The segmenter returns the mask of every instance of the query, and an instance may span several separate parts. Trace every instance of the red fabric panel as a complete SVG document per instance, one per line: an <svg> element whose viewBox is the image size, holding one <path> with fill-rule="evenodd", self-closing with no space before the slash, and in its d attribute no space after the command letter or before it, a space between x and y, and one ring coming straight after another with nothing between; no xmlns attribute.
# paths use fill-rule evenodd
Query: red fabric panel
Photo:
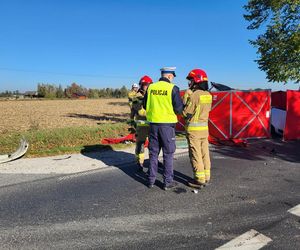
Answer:
<svg viewBox="0 0 300 250"><path fill-rule="evenodd" d="M209 116L209 134L212 139L221 140L253 138L270 138L270 90L265 91L232 91L210 92L213 96L212 109ZM179 121L176 126L176 130L179 131L184 132L184 127L185 121L181 116L177 116ZM232 123L230 123L230 107L232 111ZM181 91L181 95L183 95L185 91ZM232 126L232 129L230 133L230 126Z"/></svg>
<svg viewBox="0 0 300 250"><path fill-rule="evenodd" d="M232 138L270 138L270 91L266 90L267 91L242 91L237 91L233 92L232 101Z"/></svg>
<svg viewBox="0 0 300 250"><path fill-rule="evenodd" d="M185 121L181 115L177 115L178 121L176 125L175 130L178 132L185 132ZM180 96L183 98L185 91L186 90L181 90L180 92Z"/></svg>
<svg viewBox="0 0 300 250"><path fill-rule="evenodd" d="M117 138L104 138L101 140L101 144L116 144L121 143L126 141L130 141L134 142L136 141L135 136L135 134L127 134L129 135Z"/></svg>
<svg viewBox="0 0 300 250"><path fill-rule="evenodd" d="M279 109L286 110L286 103L287 99L286 92L284 91L275 91L277 92L272 92L271 97L271 106Z"/></svg>
<svg viewBox="0 0 300 250"><path fill-rule="evenodd" d="M185 122L184 118L180 115L177 115L178 121L176 125L175 130L178 132L184 132L185 130Z"/></svg>
<svg viewBox="0 0 300 250"><path fill-rule="evenodd" d="M286 122L284 132L284 140L300 139L300 91L288 90L287 91L287 109Z"/></svg>
<svg viewBox="0 0 300 250"><path fill-rule="evenodd" d="M230 92L225 91L223 92L213 92L211 93L213 97L212 100L213 100L212 105L212 109L209 115L209 133L211 137L223 140L224 139L229 139L230 137Z"/></svg>

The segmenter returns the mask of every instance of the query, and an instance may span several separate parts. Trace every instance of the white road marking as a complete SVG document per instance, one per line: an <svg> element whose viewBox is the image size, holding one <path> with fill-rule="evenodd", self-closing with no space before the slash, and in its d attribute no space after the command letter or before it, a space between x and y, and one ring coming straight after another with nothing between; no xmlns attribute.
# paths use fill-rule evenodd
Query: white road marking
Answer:
<svg viewBox="0 0 300 250"><path fill-rule="evenodd" d="M263 247L273 240L260 233L255 230L251 229L251 230L241 235L218 248L216 250L220 249L241 250L257 250Z"/></svg>
<svg viewBox="0 0 300 250"><path fill-rule="evenodd" d="M300 204L294 207L289 210L288 211L288 212L300 217Z"/></svg>

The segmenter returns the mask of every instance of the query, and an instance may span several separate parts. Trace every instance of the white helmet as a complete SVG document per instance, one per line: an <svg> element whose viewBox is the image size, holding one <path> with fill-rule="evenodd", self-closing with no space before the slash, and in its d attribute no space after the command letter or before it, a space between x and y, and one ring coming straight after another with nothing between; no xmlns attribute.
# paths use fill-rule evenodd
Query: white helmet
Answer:
<svg viewBox="0 0 300 250"><path fill-rule="evenodd" d="M132 88L139 88L139 85L135 83L133 85L132 83Z"/></svg>

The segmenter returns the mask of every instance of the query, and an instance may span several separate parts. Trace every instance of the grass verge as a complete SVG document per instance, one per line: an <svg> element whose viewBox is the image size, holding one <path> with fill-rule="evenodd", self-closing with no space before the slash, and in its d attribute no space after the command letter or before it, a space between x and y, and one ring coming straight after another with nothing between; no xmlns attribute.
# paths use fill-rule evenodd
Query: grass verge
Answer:
<svg viewBox="0 0 300 250"><path fill-rule="evenodd" d="M24 136L29 143L29 149L26 155L28 157L34 157L54 155L69 153L78 153L82 151L95 151L100 149L113 148L105 145L101 145L101 139L109 137L119 137L128 134L128 125L124 123L116 123L112 124L102 124L96 127L72 127L56 129L47 129L37 130L35 129L20 133L21 132L15 132L7 134L0 134L0 155L14 152L17 149L20 139ZM124 147L124 145L118 145L113 147L115 148Z"/></svg>

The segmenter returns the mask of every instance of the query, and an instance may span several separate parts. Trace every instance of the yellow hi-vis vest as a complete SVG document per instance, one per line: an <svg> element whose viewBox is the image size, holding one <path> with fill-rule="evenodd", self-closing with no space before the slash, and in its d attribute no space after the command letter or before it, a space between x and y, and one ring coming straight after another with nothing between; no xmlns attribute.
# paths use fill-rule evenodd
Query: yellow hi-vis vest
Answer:
<svg viewBox="0 0 300 250"><path fill-rule="evenodd" d="M149 86L147 92L147 96L146 113L147 121L151 123L177 123L177 117L173 110L172 99L172 90L175 85L164 81L160 81L155 83L154 83Z"/></svg>

